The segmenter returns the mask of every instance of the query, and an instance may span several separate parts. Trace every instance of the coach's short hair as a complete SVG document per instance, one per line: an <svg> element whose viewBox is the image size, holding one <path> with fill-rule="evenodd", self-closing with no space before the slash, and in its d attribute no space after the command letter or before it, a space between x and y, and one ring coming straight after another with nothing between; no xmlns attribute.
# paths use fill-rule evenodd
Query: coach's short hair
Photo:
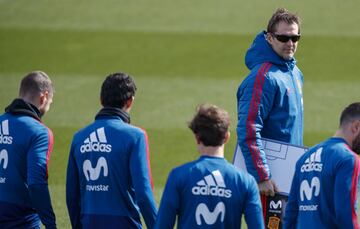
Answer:
<svg viewBox="0 0 360 229"><path fill-rule="evenodd" d="M225 137L228 131L230 123L230 120L228 112L214 105L208 104L204 104L197 107L197 112L192 120L190 121L188 126L199 139L205 146L220 146L224 143Z"/></svg>
<svg viewBox="0 0 360 229"><path fill-rule="evenodd" d="M22 80L20 85L19 94L20 97L25 97L23 96L30 95L35 96L46 91L47 91L51 94L55 93L54 92L54 87L52 82L48 75L44 72L40 71L33 71L26 75Z"/></svg>
<svg viewBox="0 0 360 229"><path fill-rule="evenodd" d="M288 11L287 9L283 8L278 8L274 14L273 14L268 23L267 30L268 33L272 33L276 32L276 28L277 26L280 22L284 22L288 24L292 24L294 23L298 25L299 29L298 33L300 34L300 20L299 16Z"/></svg>
<svg viewBox="0 0 360 229"><path fill-rule="evenodd" d="M345 125L356 120L360 120L360 102L356 102L349 105L343 110L341 115L340 118L340 127Z"/></svg>
<svg viewBox="0 0 360 229"><path fill-rule="evenodd" d="M134 96L137 89L134 81L127 73L117 72L119 73L114 73L107 76L104 82L103 82L100 95L102 104L105 107L112 107L123 108L128 100Z"/></svg>

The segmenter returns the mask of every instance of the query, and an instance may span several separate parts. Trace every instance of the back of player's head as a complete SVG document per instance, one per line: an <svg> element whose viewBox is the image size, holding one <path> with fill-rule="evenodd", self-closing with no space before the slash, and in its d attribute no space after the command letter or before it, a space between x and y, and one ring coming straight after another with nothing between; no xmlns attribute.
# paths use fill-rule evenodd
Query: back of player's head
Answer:
<svg viewBox="0 0 360 229"><path fill-rule="evenodd" d="M36 96L47 91L50 95L54 93L54 88L51 80L47 74L41 71L34 71L25 76L22 80L20 85L19 94L20 97L32 96Z"/></svg>
<svg viewBox="0 0 360 229"><path fill-rule="evenodd" d="M100 96L103 107L112 107L123 108L128 100L135 96L136 86L134 80L128 74L119 72L119 73L110 74L105 80L102 85L101 92Z"/></svg>
<svg viewBox="0 0 360 229"><path fill-rule="evenodd" d="M224 143L230 124L230 120L228 112L214 105L205 104L197 107L197 112L194 117L190 122L188 126L198 138L205 146L220 146Z"/></svg>
<svg viewBox="0 0 360 229"><path fill-rule="evenodd" d="M360 102L355 102L346 107L342 112L340 119L340 127L344 126L356 120L360 120Z"/></svg>
<svg viewBox="0 0 360 229"><path fill-rule="evenodd" d="M284 22L288 24L294 24L294 23L298 25L299 29L298 33L300 33L300 19L297 15L290 12L284 8L278 8L274 14L273 14L268 23L267 30L267 32L271 33L275 33L277 29L277 27L280 22Z"/></svg>

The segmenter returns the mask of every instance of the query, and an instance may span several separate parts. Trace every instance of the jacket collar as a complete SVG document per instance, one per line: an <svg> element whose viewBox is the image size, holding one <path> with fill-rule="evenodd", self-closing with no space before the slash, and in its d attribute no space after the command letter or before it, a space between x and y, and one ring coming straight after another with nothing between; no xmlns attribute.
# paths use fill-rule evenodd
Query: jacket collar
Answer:
<svg viewBox="0 0 360 229"><path fill-rule="evenodd" d="M24 99L17 98L12 101L12 103L5 108L5 112L13 114L21 114L25 115L30 116L40 121L41 119L41 114L38 108L34 105L23 100Z"/></svg>
<svg viewBox="0 0 360 229"><path fill-rule="evenodd" d="M113 107L103 107L97 114L95 118L96 119L98 119L105 116L105 117L112 116L116 116L120 117L120 119L126 123L130 123L130 115L126 112L123 110L119 108Z"/></svg>

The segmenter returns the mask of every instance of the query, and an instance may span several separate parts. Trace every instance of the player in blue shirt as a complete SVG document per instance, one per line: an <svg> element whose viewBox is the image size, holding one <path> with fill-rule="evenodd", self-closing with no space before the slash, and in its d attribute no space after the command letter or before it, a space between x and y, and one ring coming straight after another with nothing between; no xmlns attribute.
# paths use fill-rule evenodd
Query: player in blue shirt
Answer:
<svg viewBox="0 0 360 229"><path fill-rule="evenodd" d="M241 219L244 214L248 228L258 229L264 227L259 193L255 179L250 175L238 170L224 158L224 144L229 140L230 134L228 130L229 126L229 117L227 112L213 105L203 105L198 108L197 113L188 126L194 133L197 144L197 148L201 155L198 160L185 164L172 170L168 178L161 202L158 216L156 224L156 228L162 229L173 228L177 216L177 227L186 229L189 228L222 228L226 229L237 228L241 228Z"/></svg>
<svg viewBox="0 0 360 229"><path fill-rule="evenodd" d="M96 116L93 123L76 133L73 139L69 156L66 187L66 200L71 223L73 228L85 228L89 229L96 228L142 228L140 217L141 212L147 227L151 229L155 222L157 211L152 191L152 183L147 136L145 131L131 125L129 113L134 99L136 88L135 83L129 75L122 73L115 73L107 77L103 83L101 90L101 103L103 107Z"/></svg>
<svg viewBox="0 0 360 229"><path fill-rule="evenodd" d="M52 102L54 90L51 80L46 73L39 71L30 73L22 79L19 92L19 98L16 99L5 109L5 113L0 116L0 228L4 229L7 228L40 229L41 222L48 229L56 228L55 216L52 208L50 196L48 188L48 164L53 145L53 135L50 129L45 126L41 121L41 117L48 111Z"/></svg>
<svg viewBox="0 0 360 229"><path fill-rule="evenodd" d="M359 228L359 224L356 211L358 194L358 185L360 169L360 163L358 155L360 152L360 103L353 103L344 109L341 115L340 122L340 126L333 137L311 148L298 160L293 180L288 203L286 207L284 222L284 227L289 229L296 228L316 229L341 228L351 229L352 228Z"/></svg>

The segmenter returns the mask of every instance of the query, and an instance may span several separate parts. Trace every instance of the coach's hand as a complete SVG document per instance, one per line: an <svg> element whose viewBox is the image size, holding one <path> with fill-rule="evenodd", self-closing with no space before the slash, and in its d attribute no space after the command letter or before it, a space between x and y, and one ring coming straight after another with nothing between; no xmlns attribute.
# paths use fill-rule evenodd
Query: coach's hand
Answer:
<svg viewBox="0 0 360 229"><path fill-rule="evenodd" d="M259 189L260 193L266 196L274 196L276 191L277 193L278 191L278 189L274 181L270 179L270 180L263 181L259 183L258 184Z"/></svg>

